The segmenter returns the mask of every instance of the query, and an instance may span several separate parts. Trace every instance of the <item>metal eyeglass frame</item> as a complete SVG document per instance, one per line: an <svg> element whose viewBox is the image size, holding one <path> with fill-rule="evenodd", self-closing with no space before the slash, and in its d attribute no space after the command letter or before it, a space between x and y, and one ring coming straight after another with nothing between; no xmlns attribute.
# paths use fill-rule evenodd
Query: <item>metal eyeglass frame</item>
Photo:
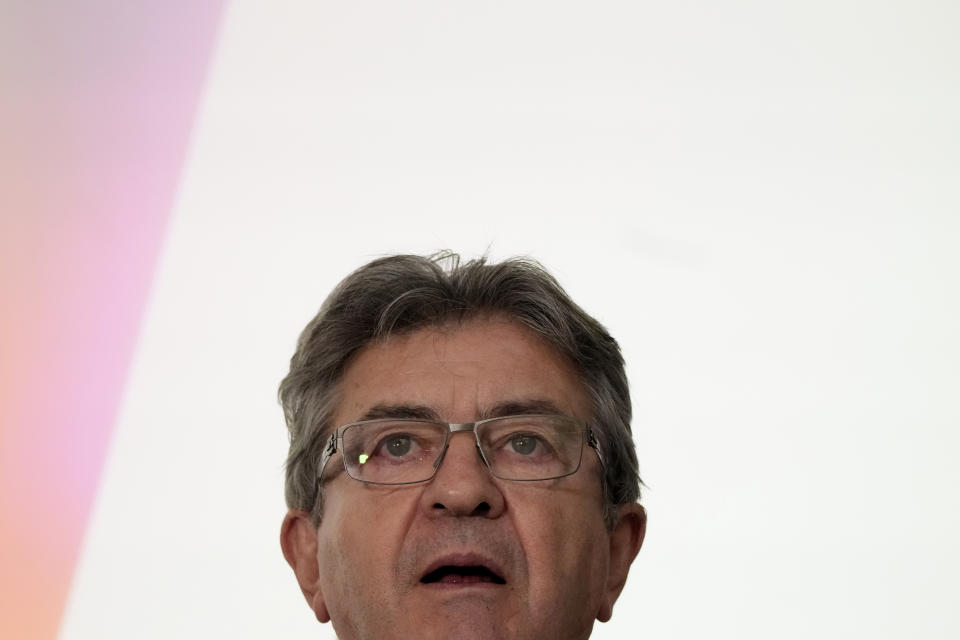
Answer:
<svg viewBox="0 0 960 640"><path fill-rule="evenodd" d="M386 418L362 421L346 424L336 429L330 436L320 460L317 475L318 490L322 484L323 473L328 462L338 450L338 442L342 443L343 434L349 427L387 422L432 424L448 427L442 451L433 464L433 473L428 477L420 480L403 482L381 482L359 479L351 475L344 460L344 471L350 479L368 484L394 486L423 483L433 479L441 466L449 446L451 435L458 432L471 431L473 435L481 459L491 475L499 479L515 482L535 482L551 480L575 474L582 465L584 443L594 449L602 467L606 467L592 428L587 424L562 415L544 414L529 415L521 414L497 417L466 423L450 423L441 421L411 418ZM531 479L504 478L495 473L486 457L477 432L477 428L489 422L505 420L512 418L559 418L578 425L582 428L581 449L576 467L570 471L561 475Z"/></svg>

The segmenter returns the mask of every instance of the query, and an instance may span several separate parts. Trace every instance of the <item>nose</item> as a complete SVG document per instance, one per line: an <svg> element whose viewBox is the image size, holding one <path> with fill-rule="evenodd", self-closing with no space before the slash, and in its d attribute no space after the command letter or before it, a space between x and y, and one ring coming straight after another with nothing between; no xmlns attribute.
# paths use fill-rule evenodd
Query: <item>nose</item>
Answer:
<svg viewBox="0 0 960 640"><path fill-rule="evenodd" d="M435 475L427 484L421 497L421 510L430 517L462 517L473 516L491 518L499 517L504 512L505 502L501 489L489 471L480 455L475 438L471 432L451 433L447 448Z"/></svg>

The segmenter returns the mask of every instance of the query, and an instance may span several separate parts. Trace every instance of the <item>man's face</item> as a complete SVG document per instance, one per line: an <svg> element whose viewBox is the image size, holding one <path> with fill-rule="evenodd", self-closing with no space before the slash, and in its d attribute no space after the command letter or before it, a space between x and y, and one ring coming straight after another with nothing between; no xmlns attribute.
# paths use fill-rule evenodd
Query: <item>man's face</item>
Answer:
<svg viewBox="0 0 960 640"><path fill-rule="evenodd" d="M324 513L315 532L301 512L291 512L284 527L284 549L319 620L331 619L341 640L431 638L575 639L588 637L595 618L607 619L642 537L642 512L632 508L626 532L608 531L602 519L601 467L595 451L585 446L581 468L574 475L549 481L513 482L494 478L482 462L472 433L455 433L437 474L429 482L399 486L368 485L347 477L339 454L332 458L323 477ZM570 363L534 333L514 321L495 316L415 331L363 349L344 374L335 424L340 425L383 413L427 410L447 422L473 422L507 407L552 407L553 411L585 421L591 416L586 393Z"/></svg>

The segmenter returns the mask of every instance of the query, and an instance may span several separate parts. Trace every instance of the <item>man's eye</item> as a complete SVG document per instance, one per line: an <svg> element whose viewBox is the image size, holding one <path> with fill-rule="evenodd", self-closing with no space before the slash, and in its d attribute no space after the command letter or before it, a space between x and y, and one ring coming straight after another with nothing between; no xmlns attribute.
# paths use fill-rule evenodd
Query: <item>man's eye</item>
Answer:
<svg viewBox="0 0 960 640"><path fill-rule="evenodd" d="M523 455L532 455L536 450L539 443L539 439L528 434L516 434L510 438L509 443L514 452Z"/></svg>
<svg viewBox="0 0 960 640"><path fill-rule="evenodd" d="M405 434L397 434L386 437L382 442L382 449L389 455L395 457L402 457L410 452L412 441L410 436Z"/></svg>

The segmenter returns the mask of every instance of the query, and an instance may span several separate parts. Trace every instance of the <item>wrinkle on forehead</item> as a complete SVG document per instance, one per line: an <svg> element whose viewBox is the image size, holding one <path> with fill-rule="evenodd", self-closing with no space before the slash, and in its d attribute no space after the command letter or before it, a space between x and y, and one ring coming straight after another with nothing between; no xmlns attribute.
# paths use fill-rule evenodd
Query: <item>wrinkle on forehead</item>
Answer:
<svg viewBox="0 0 960 640"><path fill-rule="evenodd" d="M428 406L447 421L473 421L503 402L548 401L562 409L561 413L584 419L589 417L587 394L577 370L566 356L533 331L518 321L499 315L490 315L459 322L450 322L404 333L368 345L359 351L345 371L342 381L343 401L338 411L339 424L355 421L377 404L403 404Z"/></svg>

